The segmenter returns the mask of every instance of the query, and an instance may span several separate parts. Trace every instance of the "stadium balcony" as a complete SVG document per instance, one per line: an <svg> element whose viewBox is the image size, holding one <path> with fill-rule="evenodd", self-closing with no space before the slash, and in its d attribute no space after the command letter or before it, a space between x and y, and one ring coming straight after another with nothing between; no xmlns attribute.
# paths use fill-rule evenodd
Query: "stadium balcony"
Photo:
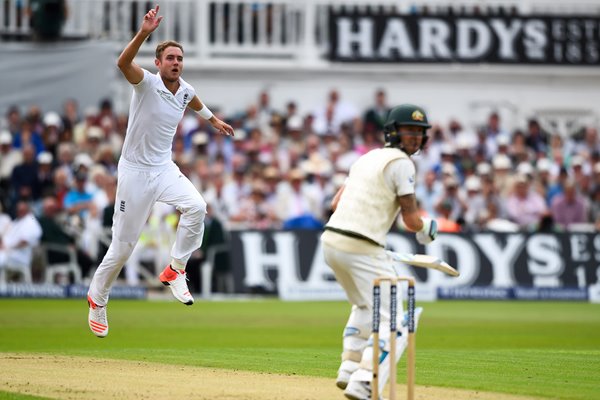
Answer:
<svg viewBox="0 0 600 400"><path fill-rule="evenodd" d="M269 65L282 68L315 67L325 62L328 51L330 28L328 19L331 11L420 14L433 16L456 15L553 15L600 15L600 4L594 0L579 0L567 3L559 0L463 0L459 1L437 0L415 0L409 1L387 0L306 0L302 1L278 0L227 0L205 1L183 0L163 0L158 3L165 18L162 29L153 34L142 48L142 54L153 60L154 45L167 38L186 43L186 54L188 66L210 65L253 66L253 60L260 60L259 66ZM26 37L32 34L32 26L38 13L55 12L59 4L66 3L66 15L61 37L68 39L86 38L97 39L109 39L115 41L118 49L132 37L151 2L132 0L36 0L29 1L5 0L0 8L0 36L5 37ZM32 7L25 7L28 2Z"/></svg>

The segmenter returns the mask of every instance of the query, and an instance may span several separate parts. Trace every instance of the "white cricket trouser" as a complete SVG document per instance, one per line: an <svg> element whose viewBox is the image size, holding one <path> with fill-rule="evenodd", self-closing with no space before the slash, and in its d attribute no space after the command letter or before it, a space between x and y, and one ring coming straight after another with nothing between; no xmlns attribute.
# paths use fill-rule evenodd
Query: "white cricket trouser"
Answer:
<svg viewBox="0 0 600 400"><path fill-rule="evenodd" d="M176 239L171 250L171 256L179 264L186 265L193 251L199 248L202 242L207 204L190 180L182 174L177 166L173 163L163 167L151 169L143 169L121 159L118 168L118 180L112 231L112 241L106 254L93 277L88 294L97 305L107 305L110 289L133 250L155 203L162 202L174 206L181 214L176 234Z"/></svg>
<svg viewBox="0 0 600 400"><path fill-rule="evenodd" d="M343 342L344 354L361 353L360 360L360 368L352 375L351 380L371 381L372 376L372 341L367 342L371 335L373 310L373 280L381 276L397 276L393 261L386 253L383 248L376 254L363 254L351 253L337 249L323 242L323 249L325 260L334 272L337 280L345 291L349 301L352 305L352 310L345 328ZM390 324L390 304L389 285L384 282L381 286L380 311L380 347L384 348L379 354L389 352ZM389 356L381 361L379 370L380 378L379 385L383 388L389 375ZM398 284L397 309L397 326L400 330L403 317L402 288ZM402 336L398 337L397 343L396 362L398 361L406 346L407 331L402 328Z"/></svg>

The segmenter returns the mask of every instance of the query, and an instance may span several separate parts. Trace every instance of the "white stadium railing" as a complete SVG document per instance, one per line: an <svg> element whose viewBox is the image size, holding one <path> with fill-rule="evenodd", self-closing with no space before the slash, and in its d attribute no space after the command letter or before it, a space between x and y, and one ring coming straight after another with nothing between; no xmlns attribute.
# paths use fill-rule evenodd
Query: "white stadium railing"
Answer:
<svg viewBox="0 0 600 400"><path fill-rule="evenodd" d="M187 61L205 62L216 59L234 59L240 61L251 59L293 60L304 65L319 64L328 50L328 7L352 8L372 8L409 13L414 12L435 14L440 13L484 13L517 12L523 14L538 13L568 15L579 14L600 14L600 2L596 0L559 1L555 0L536 1L500 0L464 0L460 1L440 0L415 1L365 0L230 0L226 1L188 0L160 0L161 14L165 16L162 29L158 30L143 46L142 53L151 56L157 42L169 38L185 43ZM143 14L157 2L130 0L67 0L68 16L63 29L63 38L81 38L104 39L115 41L119 47L131 38L138 27ZM12 37L26 37L31 34L29 8L30 0L3 0L0 9L0 35L4 39Z"/></svg>

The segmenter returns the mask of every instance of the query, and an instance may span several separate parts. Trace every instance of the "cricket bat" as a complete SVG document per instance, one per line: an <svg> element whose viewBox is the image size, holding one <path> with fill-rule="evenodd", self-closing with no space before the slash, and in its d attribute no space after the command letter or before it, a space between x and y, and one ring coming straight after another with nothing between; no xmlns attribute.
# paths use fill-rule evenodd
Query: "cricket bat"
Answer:
<svg viewBox="0 0 600 400"><path fill-rule="evenodd" d="M451 276L456 277L460 275L459 272L444 261L434 256L421 254L411 254L399 253L388 250L387 253L394 261L417 267L429 268L437 270Z"/></svg>

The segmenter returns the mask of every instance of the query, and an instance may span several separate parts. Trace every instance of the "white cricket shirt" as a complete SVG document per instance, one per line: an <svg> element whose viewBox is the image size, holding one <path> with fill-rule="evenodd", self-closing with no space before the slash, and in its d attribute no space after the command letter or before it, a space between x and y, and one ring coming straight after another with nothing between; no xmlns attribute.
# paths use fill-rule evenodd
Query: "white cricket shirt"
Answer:
<svg viewBox="0 0 600 400"><path fill-rule="evenodd" d="M180 77L179 79L180 86L175 96L166 88L159 74L152 74L144 69L144 76L141 82L133 86L134 90L129 112L129 121L122 151L121 158L129 163L134 164L138 167L154 167L166 165L171 163L172 143L177 127L183 116L185 109L195 95L195 89Z"/></svg>

